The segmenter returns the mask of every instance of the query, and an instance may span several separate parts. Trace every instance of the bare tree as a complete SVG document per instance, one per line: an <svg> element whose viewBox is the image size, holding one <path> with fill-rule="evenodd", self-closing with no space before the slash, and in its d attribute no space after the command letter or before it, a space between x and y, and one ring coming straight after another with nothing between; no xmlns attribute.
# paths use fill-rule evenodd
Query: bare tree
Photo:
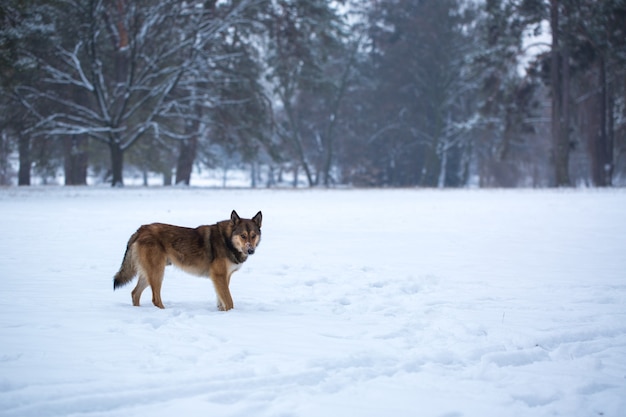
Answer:
<svg viewBox="0 0 626 417"><path fill-rule="evenodd" d="M272 93L277 103L275 107L276 132L280 140L289 151L289 157L304 170L309 187L319 184L320 173L325 176L324 182L328 184L333 145L332 135L340 104L344 94L348 75L353 59L341 69L332 71L332 60L338 57L344 41L344 26L340 15L334 4L327 0L280 0L272 3L264 17L264 22L267 28L267 52L268 78L272 86ZM313 101L317 101L325 95L324 108L325 121L321 124L315 121Z"/></svg>
<svg viewBox="0 0 626 417"><path fill-rule="evenodd" d="M189 184L193 167L198 155L203 156L207 165L213 165L208 161L216 159L212 155L217 148L227 152L237 152L246 162L255 158L259 145L266 145L268 134L269 106L261 85L262 73L261 57L258 50L263 26L257 23L258 15L267 1L252 2L233 19L229 28L210 42L203 42L190 62L190 66L179 82L175 94L177 98L168 104L158 119L165 128L161 133L178 140L178 159L176 165L176 184ZM221 20L233 11L231 5L222 3L209 5L204 20Z"/></svg>
<svg viewBox="0 0 626 417"><path fill-rule="evenodd" d="M229 27L249 2L243 1L235 2L221 19L205 19L207 10L200 4L170 0L160 2L120 0L113 2L98 0L74 0L59 4L57 19L67 19L68 14L79 22L78 38L74 42L64 39L56 44L53 59L44 60L35 55L45 73L46 87L21 86L18 91L23 103L39 118L39 123L32 128L32 133L43 135L86 135L106 144L110 151L112 186L123 185L123 153L149 131L158 135L161 130L158 117L171 100L177 99L173 93L182 77L193 67L194 57L206 42L210 42Z"/></svg>

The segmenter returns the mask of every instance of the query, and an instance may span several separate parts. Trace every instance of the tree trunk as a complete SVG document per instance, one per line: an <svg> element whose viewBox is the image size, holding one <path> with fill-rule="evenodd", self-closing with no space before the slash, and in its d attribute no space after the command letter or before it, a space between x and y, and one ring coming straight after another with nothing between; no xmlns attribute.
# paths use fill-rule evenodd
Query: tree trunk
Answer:
<svg viewBox="0 0 626 417"><path fill-rule="evenodd" d="M251 171L250 170L251 182L251 188L256 188L257 184L257 163L253 161L250 165ZM268 184L270 180L268 178ZM270 173L272 172L270 168Z"/></svg>
<svg viewBox="0 0 626 417"><path fill-rule="evenodd" d="M196 156L198 139L196 135L195 135L190 138L180 141L179 154L177 164L175 184L177 185L181 184L188 185L190 184L190 179L193 168L193 164Z"/></svg>
<svg viewBox="0 0 626 417"><path fill-rule="evenodd" d="M191 107L196 117L186 120L184 128L185 135L189 138L181 141L179 149L179 154L177 163L175 183L177 185L181 184L190 185L190 181L196 156L197 155L198 137L200 131L204 130L200 123L202 116L202 112L201 107L197 104L198 100L196 96L196 91L194 87L191 98L192 102Z"/></svg>
<svg viewBox="0 0 626 417"><path fill-rule="evenodd" d="M298 187L299 175L299 165L295 165L295 166L293 169L294 173L293 182L293 188L297 188Z"/></svg>
<svg viewBox="0 0 626 417"><path fill-rule="evenodd" d="M288 100L283 99L283 102L288 119L289 119L290 131L286 133L286 138L293 143L294 149L298 159L299 164L304 170L309 186L310 187L314 187L316 183L306 158L300 133L300 130L297 119L294 114L291 104Z"/></svg>
<svg viewBox="0 0 626 417"><path fill-rule="evenodd" d="M118 141L111 140L109 143L110 154L111 160L111 167L112 179L111 183L112 187L123 187L123 158L124 154L120 144Z"/></svg>
<svg viewBox="0 0 626 417"><path fill-rule="evenodd" d="M323 167L324 183L324 187L330 187L332 180L330 173L334 156L334 128L337 121L340 106L348 87L351 70L355 63L358 49L361 43L360 37L354 44L350 57L345 67L339 82L339 89L332 106L333 106L329 117L330 119L325 133L326 149Z"/></svg>
<svg viewBox="0 0 626 417"><path fill-rule="evenodd" d="M426 154L420 178L419 185L425 187L436 187L438 184L439 175L441 168L441 162L438 151L439 141L437 141L428 147ZM445 182L445 172L444 174L444 184Z"/></svg>
<svg viewBox="0 0 626 417"><path fill-rule="evenodd" d="M613 178L615 167L615 116L614 109L616 108L615 97L613 89L615 85L610 81L607 80L606 73L606 68L608 67L608 63L604 60L605 70L605 88L606 96L604 97L606 105L606 140L605 147L607 155L607 164L605 167L606 182L607 186L613 186Z"/></svg>
<svg viewBox="0 0 626 417"><path fill-rule="evenodd" d="M64 163L65 185L87 185L87 177L88 155L85 149L87 140L83 138L75 136L68 136L63 139Z"/></svg>
<svg viewBox="0 0 626 417"><path fill-rule="evenodd" d="M569 169L569 57L566 47L561 47L560 42L559 13L559 0L551 0L550 18L552 34L551 65L552 109L552 122L553 158L555 173L555 186L559 187L564 186L570 186Z"/></svg>
<svg viewBox="0 0 626 417"><path fill-rule="evenodd" d="M32 164L31 151L31 139L27 136L19 135L18 142L19 161L18 184L20 186L31 186L31 168Z"/></svg>
<svg viewBox="0 0 626 417"><path fill-rule="evenodd" d="M441 155L441 161L438 179L437 182L437 188L442 189L446 187L447 168L448 158L448 151L444 145Z"/></svg>
<svg viewBox="0 0 626 417"><path fill-rule="evenodd" d="M599 121L596 135L591 139L594 140L592 155L592 174L594 185L601 187L611 186L612 180L612 165L613 153L612 144L610 138L609 128L612 112L607 85L606 68L606 63L603 57L600 57L598 66L599 74L599 81L600 90L598 100L598 111Z"/></svg>
<svg viewBox="0 0 626 417"><path fill-rule="evenodd" d="M171 186L172 184L172 174L171 169L168 169L163 172L163 185L166 186Z"/></svg>
<svg viewBox="0 0 626 417"><path fill-rule="evenodd" d="M12 174L11 164L9 160L9 157L11 153L11 148L9 144L9 140L8 135L4 132L0 132L0 185L11 185L11 172Z"/></svg>

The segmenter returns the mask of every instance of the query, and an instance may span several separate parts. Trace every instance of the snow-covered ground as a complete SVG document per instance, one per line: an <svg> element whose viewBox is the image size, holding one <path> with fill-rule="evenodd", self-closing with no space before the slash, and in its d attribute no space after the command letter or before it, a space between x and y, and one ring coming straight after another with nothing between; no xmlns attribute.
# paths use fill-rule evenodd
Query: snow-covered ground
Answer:
<svg viewBox="0 0 626 417"><path fill-rule="evenodd" d="M0 416L285 416L478 416L624 416L626 412L626 190L458 191L412 190L254 190L36 187L0 189ZM211 283L168 267L162 293L166 310L153 307L147 289L140 308L131 307L130 293L134 283L113 293L112 278L121 261L127 240L140 224L157 221L194 226L227 218L234 207L245 218L263 210L263 239L256 254L233 276L232 291L236 309L219 313Z"/></svg>

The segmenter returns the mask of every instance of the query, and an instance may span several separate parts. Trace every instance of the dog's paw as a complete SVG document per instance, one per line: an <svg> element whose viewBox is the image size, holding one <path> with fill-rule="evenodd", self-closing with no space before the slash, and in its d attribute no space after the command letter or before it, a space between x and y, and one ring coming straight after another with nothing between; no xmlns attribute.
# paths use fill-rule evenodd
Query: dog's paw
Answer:
<svg viewBox="0 0 626 417"><path fill-rule="evenodd" d="M223 303L218 303L217 308L220 311L226 311L230 310L234 308L233 306L227 307L222 304Z"/></svg>

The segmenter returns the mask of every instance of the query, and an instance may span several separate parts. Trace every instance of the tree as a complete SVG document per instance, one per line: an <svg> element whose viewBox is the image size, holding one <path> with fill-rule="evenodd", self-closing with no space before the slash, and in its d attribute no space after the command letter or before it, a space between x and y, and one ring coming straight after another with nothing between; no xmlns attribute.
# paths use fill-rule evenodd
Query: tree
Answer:
<svg viewBox="0 0 626 417"><path fill-rule="evenodd" d="M429 2L405 0L397 2L380 2L373 10L370 18L371 38L372 74L375 80L373 95L376 99L372 106L373 133L369 140L373 146L384 150L382 171L386 173L384 182L391 185L458 186L467 181L463 161L466 156L476 114L472 100L476 87L467 70L467 59L474 46L474 28L471 24L474 8L473 4L452 0Z"/></svg>
<svg viewBox="0 0 626 417"><path fill-rule="evenodd" d="M626 5L623 1L615 0L606 1L599 4L595 2L578 0L573 7L573 12L576 13L575 25L571 28L572 60L575 66L574 77L576 81L574 103L579 110L577 118L580 132L586 137L591 163L591 179L595 186L610 186L612 183L616 160L616 144L615 138L617 130L615 120L620 118L619 109L626 99L626 94L619 95L620 88L624 92L626 68Z"/></svg>
<svg viewBox="0 0 626 417"><path fill-rule="evenodd" d="M7 0L0 8L0 93L0 107L4 116L0 128L3 139L3 166L8 166L6 159L9 153L11 137L15 139L19 156L18 185L30 185L31 179L31 168L33 158L31 154L32 138L27 132L27 126L35 122L33 114L19 109L19 96L15 94L15 89L24 84L39 84L37 61L24 53L31 50L35 55L44 56L50 44L48 40L53 35L53 28L48 17L50 10L50 6L34 1L23 1Z"/></svg>
<svg viewBox="0 0 626 417"><path fill-rule="evenodd" d="M261 26L256 22L265 2L250 3L232 26L209 43L205 43L195 56L192 70L186 72L179 83L177 93L181 98L176 100L175 106L170 107L161 115L161 119L184 120L177 133L168 133L179 139L179 153L176 172L176 183L189 184L193 165L199 149L204 154L210 153L216 145L231 152L238 151L247 162L255 159L259 147L269 147L269 105L261 83L262 63L258 53ZM231 10L230 6L212 4L205 19L223 19Z"/></svg>
<svg viewBox="0 0 626 417"><path fill-rule="evenodd" d="M222 19L205 19L206 10L192 2L165 1L161 2L120 0L114 3L100 0L74 0L57 4L54 17L58 27L69 19L76 22L77 37L57 39L53 58L47 60L32 53L31 58L38 61L46 75L47 87L21 86L19 91L24 103L41 120L32 131L42 135L86 135L106 144L110 151L112 186L123 185L123 154L149 131L159 132L158 116L173 97L172 93L183 76L192 66L193 59L202 45L213 40L220 33L228 29L232 21L249 2L243 1L234 2L229 11Z"/></svg>
<svg viewBox="0 0 626 417"><path fill-rule="evenodd" d="M626 7L623 0L487 0L480 2L465 0L403 0L368 2L353 0L246 0L202 1L6 0L0 7L0 180L6 182L17 174L19 184L29 184L31 173L47 179L63 166L66 184L85 184L88 172L109 177L113 185L122 185L124 164L164 175L164 182L189 184L195 167L216 167L220 160L251 166L255 182L262 163L282 169L293 169L295 181L302 172L309 186L343 183L372 186L462 186L475 181L482 186L554 185L565 186L583 182L608 187L626 170ZM528 35L550 31L551 39L544 43L544 52L527 61ZM11 159L18 153L19 169L13 169Z"/></svg>
<svg viewBox="0 0 626 417"><path fill-rule="evenodd" d="M552 89L552 125L553 153L555 172L555 186L567 186L571 185L569 176L570 126L570 62L569 45L561 40L562 12L559 0L550 0L550 24L552 35L552 39L550 67L550 82Z"/></svg>
<svg viewBox="0 0 626 417"><path fill-rule="evenodd" d="M324 71L329 69L331 60L340 55L344 35L343 23L335 6L328 0L279 0L272 3L263 21L267 28L267 78L272 86L272 92L279 104L275 110L276 132L282 143L289 149L290 155L304 171L310 187L319 184L320 171L324 171L324 182L328 183L333 144L332 131L345 82L341 71L332 78ZM311 102L305 103L308 98L319 98L321 94L327 94L326 120L331 120L325 129L310 118ZM314 161L320 154L324 162Z"/></svg>
<svg viewBox="0 0 626 417"><path fill-rule="evenodd" d="M477 106L480 116L478 126L478 139L475 146L477 169L480 186L500 186L511 187L526 183L534 174L527 169L542 164L533 151L537 144L530 140L531 136L539 130L533 121L539 120L539 104L543 92L536 64L532 62L527 66L523 65L522 61L528 49L546 46L534 44L526 45L523 40L525 33L542 34L542 13L532 1L519 2L503 0L488 0L483 5L477 19L479 48L472 54L471 67L478 84Z"/></svg>
<svg viewBox="0 0 626 417"><path fill-rule="evenodd" d="M578 161L576 169L572 167L571 154L576 155L575 161L589 160L591 167L589 177L595 185L610 185L615 157L614 137L616 130L613 122L620 106L612 94L624 78L624 26L626 13L622 0L598 3L590 0L488 0L485 7L489 34L484 55L480 54L485 63L484 92L491 94L483 107L483 115L493 117L504 130L498 135L504 139L503 145L510 143L509 137L522 137L531 129L537 131L541 129L540 123L527 123L524 119L531 120L535 91L541 91L535 80L541 75L550 93L551 112L549 116L552 142L551 157L553 173L551 183L557 186L568 186L577 181L588 181ZM525 78L516 80L515 71L518 65L524 33L541 31L541 22L548 22L551 38L548 51L531 62ZM497 114L524 115L515 119L518 127L509 123L509 117L502 117ZM514 101L507 99L501 87L508 85ZM514 109L514 113L497 111L508 107ZM588 155L584 155L585 147L580 143L587 143ZM520 155L515 155L515 161L521 162ZM501 77L508 72L514 76ZM505 63L508 55L511 62ZM504 145L503 150L511 149Z"/></svg>
<svg viewBox="0 0 626 417"><path fill-rule="evenodd" d="M550 0L549 6L552 37L549 66L549 83L552 93L552 133L554 145L555 186L572 185L568 165L570 152L575 149L585 149L577 144L586 141L591 167L590 177L593 184L600 186L611 185L615 163L615 121L625 97L617 97L613 94L623 84L626 60L626 43L625 39L626 7L622 0L612 0L600 3L590 0Z"/></svg>

